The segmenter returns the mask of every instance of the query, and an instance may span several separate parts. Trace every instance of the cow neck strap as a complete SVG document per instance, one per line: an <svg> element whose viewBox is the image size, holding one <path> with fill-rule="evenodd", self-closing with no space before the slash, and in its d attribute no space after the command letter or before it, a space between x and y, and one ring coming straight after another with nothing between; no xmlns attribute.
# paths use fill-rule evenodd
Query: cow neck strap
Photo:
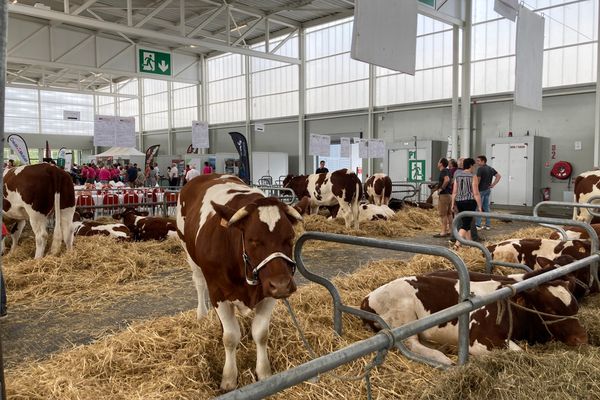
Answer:
<svg viewBox="0 0 600 400"><path fill-rule="evenodd" d="M268 264L271 260L278 258L282 258L287 261L290 266L292 270L292 276L295 272L296 268L296 263L288 256L281 252L275 252L271 254L261 261L257 266L253 268L249 257L246 252L245 245L244 233L242 231L242 248L243 252L242 256L244 261L244 274L246 281L249 285L255 286L259 284L259 271ZM252 269L251 273L253 278L249 279L248 276L248 266Z"/></svg>

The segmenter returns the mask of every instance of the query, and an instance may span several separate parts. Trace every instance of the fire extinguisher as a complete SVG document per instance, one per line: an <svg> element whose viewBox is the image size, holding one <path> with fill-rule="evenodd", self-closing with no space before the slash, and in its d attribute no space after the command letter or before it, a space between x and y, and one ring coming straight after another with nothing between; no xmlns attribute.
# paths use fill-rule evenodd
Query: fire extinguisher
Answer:
<svg viewBox="0 0 600 400"><path fill-rule="evenodd" d="M549 201L551 197L551 189L548 187L544 187L546 188L542 188L542 195L543 201Z"/></svg>

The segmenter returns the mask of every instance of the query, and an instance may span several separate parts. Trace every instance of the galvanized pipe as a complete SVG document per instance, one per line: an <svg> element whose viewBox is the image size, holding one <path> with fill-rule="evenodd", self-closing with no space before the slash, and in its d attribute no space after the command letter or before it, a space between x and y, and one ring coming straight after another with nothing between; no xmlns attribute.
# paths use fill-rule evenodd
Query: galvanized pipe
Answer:
<svg viewBox="0 0 600 400"><path fill-rule="evenodd" d="M6 1L2 1L0 4L0 142L4 147L5 139L4 131L5 103L6 69L7 34L7 18L8 14ZM6 399L6 394L4 374L3 351L1 337L0 339L0 397L2 400ZM3 150L0 154L0 165L4 165L4 153ZM2 257L0 257L0 279L3 279L2 274ZM4 187L3 179L0 175L0 187ZM3 211L0 214L0 221L1 223Z"/></svg>
<svg viewBox="0 0 600 400"><path fill-rule="evenodd" d="M537 217L539 214L539 210L543 207L549 206L553 206L565 208L585 208L590 209L589 213L594 216L600 216L600 214L597 214L594 210L600 209L600 204L590 204L596 200L600 200L600 196L594 196L588 200L588 203L567 202L551 201L544 201L537 204L536 205L533 210L533 215ZM557 226L548 224L541 224L541 225L557 230L561 235L563 240L567 240L567 235L565 231L561 226Z"/></svg>
<svg viewBox="0 0 600 400"><path fill-rule="evenodd" d="M393 337L393 342L388 335L381 332L373 337L355 343L345 348L336 351L275 375L264 380L241 388L218 397L219 400L241 399L246 400L261 399L343 365L376 351L391 347L396 343L430 328L464 315L481 307L512 296L514 290L518 293L552 280L599 261L600 256L597 252L587 257L567 265L526 280L511 285L512 288L504 287L484 296L475 296L465 301L421 319L417 320L394 329L390 332Z"/></svg>

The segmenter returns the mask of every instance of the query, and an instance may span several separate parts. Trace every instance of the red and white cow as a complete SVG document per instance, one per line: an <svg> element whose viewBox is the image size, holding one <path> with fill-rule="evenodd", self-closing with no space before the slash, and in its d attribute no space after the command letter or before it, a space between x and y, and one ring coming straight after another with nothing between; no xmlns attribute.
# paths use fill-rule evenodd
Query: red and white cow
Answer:
<svg viewBox="0 0 600 400"><path fill-rule="evenodd" d="M113 218L119 221L129 229L134 240L138 241L157 240L163 240L168 238L177 236L177 228L176 223L172 219L159 217L149 217L148 211L138 211L133 208L126 208L124 212L113 214Z"/></svg>
<svg viewBox="0 0 600 400"><path fill-rule="evenodd" d="M578 203L588 203L590 198L600 196L600 170L593 170L582 173L575 178L574 191L574 201ZM588 223L593 222L593 217L586 208L574 208L573 213L573 220L584 221Z"/></svg>
<svg viewBox="0 0 600 400"><path fill-rule="evenodd" d="M283 187L291 188L299 199L309 197L310 211L311 214L316 214L320 206L335 206L339 204L339 215L343 217L347 228L353 227L359 229L359 202L362 197L362 186L360 180L353 171L346 169L342 169L333 172L317 174L295 176L289 175L283 180Z"/></svg>
<svg viewBox="0 0 600 400"><path fill-rule="evenodd" d="M553 260L562 255L568 255L576 259L580 259L590 255L590 242L582 240L574 240L566 241L547 239L510 239L487 247L491 254L494 260L509 262L526 265L532 269L536 269L541 267L537 262L539 256Z"/></svg>
<svg viewBox="0 0 600 400"><path fill-rule="evenodd" d="M364 185L364 192L366 195L369 202L379 206L384 205L388 205L391 197L392 187L392 182L390 177L385 174L381 173L377 173L370 176L367 180Z"/></svg>
<svg viewBox="0 0 600 400"><path fill-rule="evenodd" d="M63 240L68 251L72 248L73 238L73 217L75 210L75 196L72 178L68 173L51 164L43 163L32 165L27 165L4 170L4 193L3 210L6 217L19 221L16 228L12 233L12 244L11 251L15 250L25 224L29 220L35 236L36 245L35 258L41 258L44 254L48 235L46 230L49 215L54 211L55 223L51 248L51 255L58 255Z"/></svg>
<svg viewBox="0 0 600 400"><path fill-rule="evenodd" d="M297 289L293 277L295 265L291 258L295 233L292 226L302 219L301 214L309 201L305 198L294 208L272 197L266 197L262 191L248 186L236 176L213 174L199 176L186 184L181 190L176 211L178 233L186 251L198 297L197 317L201 318L208 312L204 302L206 291L222 323L225 352L225 362L221 384L222 390L232 390L237 384L236 350L241 338L240 328L235 313L237 307L244 314L252 309L256 311L251 330L257 349L256 373L260 380L272 375L267 349L268 329L275 299L288 297Z"/></svg>
<svg viewBox="0 0 600 400"><path fill-rule="evenodd" d="M83 220L78 212L75 212L73 226L74 224L74 236L94 236L98 235L107 236L120 240L128 241L132 239L130 230L123 224L103 224L97 221Z"/></svg>
<svg viewBox="0 0 600 400"><path fill-rule="evenodd" d="M590 239L587 230L577 226L566 226L562 227L567 235L566 240ZM549 239L562 239L562 235L558 232L554 231L550 236ZM600 224L591 224L591 226L596 232L600 238Z"/></svg>
<svg viewBox="0 0 600 400"><path fill-rule="evenodd" d="M369 221L383 220L387 220L395 216L395 212L386 205L364 204L360 204L359 219L360 222Z"/></svg>
<svg viewBox="0 0 600 400"><path fill-rule="evenodd" d="M578 303L569 290L570 284L564 280L555 280L512 296L510 300L521 307L507 307L506 303L501 305L497 302L489 304L470 313L469 336L469 353L473 355L488 354L493 348L508 348L512 350L522 350L513 340L526 340L531 343L545 343L553 338L573 346L586 344L588 340L587 332L575 317L578 311ZM369 294L362 302L361 309L380 315L393 329L458 304L458 279L436 276L423 275L400 278L380 287ZM451 365L452 361L440 351L423 345L420 340L446 345L458 345L458 323L456 319L431 328L406 340L408 348L417 353L444 364ZM504 281L492 279L470 282L470 290L476 295L487 295L502 287ZM382 328L376 323L364 320L366 324L376 330ZM544 315L537 314L536 310L543 311Z"/></svg>

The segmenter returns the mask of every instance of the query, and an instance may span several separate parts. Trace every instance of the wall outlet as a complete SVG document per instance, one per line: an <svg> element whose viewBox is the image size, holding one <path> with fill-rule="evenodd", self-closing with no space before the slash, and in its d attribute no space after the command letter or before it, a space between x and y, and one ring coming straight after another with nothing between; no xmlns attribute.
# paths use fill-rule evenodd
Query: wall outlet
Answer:
<svg viewBox="0 0 600 400"><path fill-rule="evenodd" d="M575 141L574 144L574 149L577 150L582 150L582 142L580 141Z"/></svg>

